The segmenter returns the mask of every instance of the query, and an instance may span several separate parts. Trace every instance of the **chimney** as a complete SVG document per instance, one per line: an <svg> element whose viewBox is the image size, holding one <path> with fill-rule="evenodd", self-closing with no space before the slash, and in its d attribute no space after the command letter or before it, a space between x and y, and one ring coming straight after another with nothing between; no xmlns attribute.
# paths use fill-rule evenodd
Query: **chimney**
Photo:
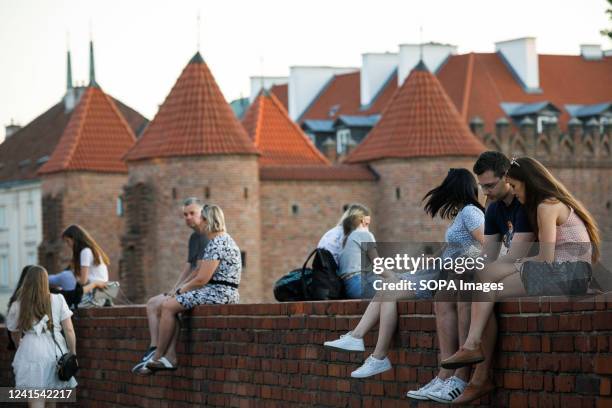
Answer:
<svg viewBox="0 0 612 408"><path fill-rule="evenodd" d="M362 65L360 75L360 103L362 107L370 105L374 98L386 83L389 78L398 67L399 54L395 53L366 53L362 55Z"/></svg>
<svg viewBox="0 0 612 408"><path fill-rule="evenodd" d="M481 141L484 135L484 123L482 119L478 116L475 116L470 120L469 125L470 129L474 135L478 136L481 139Z"/></svg>
<svg viewBox="0 0 612 408"><path fill-rule="evenodd" d="M580 53L582 57L586 60L603 60L603 52L601 48L601 45L597 44L580 44Z"/></svg>
<svg viewBox="0 0 612 408"><path fill-rule="evenodd" d="M457 54L457 46L449 44L429 43L424 44L400 44L398 75L398 86L401 86L403 82L413 68L418 64L421 59L421 47L422 51L423 61L427 67L432 73L436 73L441 67L448 57Z"/></svg>
<svg viewBox="0 0 612 408"><path fill-rule="evenodd" d="M323 152L326 157L331 163L335 163L337 159L337 147L335 139L331 137L328 137L323 143Z"/></svg>
<svg viewBox="0 0 612 408"><path fill-rule="evenodd" d="M526 92L531 93L541 93L539 81L539 70L538 55L536 49L536 39L533 37L526 37L517 39L499 42L495 43L495 49L509 67Z"/></svg>
<svg viewBox="0 0 612 408"><path fill-rule="evenodd" d="M272 86L277 85L282 85L287 84L289 80L288 77L276 76L250 76L250 92L249 103L252 103L258 95L262 88L269 90Z"/></svg>
<svg viewBox="0 0 612 408"><path fill-rule="evenodd" d="M21 126L17 124L14 123L12 119L10 124L5 126L5 140L12 136L14 134L21 129Z"/></svg>
<svg viewBox="0 0 612 408"><path fill-rule="evenodd" d="M358 71L358 68L334 67L308 66L294 66L290 68L288 91L289 116L294 122L298 120L318 95L335 75Z"/></svg>

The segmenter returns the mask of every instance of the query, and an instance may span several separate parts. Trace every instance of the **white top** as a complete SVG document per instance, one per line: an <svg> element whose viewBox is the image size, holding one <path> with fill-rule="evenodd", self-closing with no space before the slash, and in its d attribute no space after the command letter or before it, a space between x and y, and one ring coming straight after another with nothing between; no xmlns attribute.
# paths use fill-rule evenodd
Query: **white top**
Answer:
<svg viewBox="0 0 612 408"><path fill-rule="evenodd" d="M342 225L338 225L325 233L318 243L317 248L322 248L328 250L333 256L338 265L339 259L339 255L342 249L342 242L344 235Z"/></svg>
<svg viewBox="0 0 612 408"><path fill-rule="evenodd" d="M94 256L92 250L89 248L84 248L80 254L80 267L89 267L88 281L100 281L107 282L109 279L107 266L102 262L98 265L94 265Z"/></svg>
<svg viewBox="0 0 612 408"><path fill-rule="evenodd" d="M51 317L47 315L34 324L34 326L23 334L12 364L17 388L55 389L66 388L73 388L78 384L73 376L68 382L59 380L56 366L58 357L68 351L65 340L61 333L61 322L71 317L72 313L68 307L63 296L58 294L51 294L51 312L53 321L55 340L47 328L47 322ZM8 313L6 323L8 330L13 331L18 331L18 322L20 311L20 302L15 300Z"/></svg>

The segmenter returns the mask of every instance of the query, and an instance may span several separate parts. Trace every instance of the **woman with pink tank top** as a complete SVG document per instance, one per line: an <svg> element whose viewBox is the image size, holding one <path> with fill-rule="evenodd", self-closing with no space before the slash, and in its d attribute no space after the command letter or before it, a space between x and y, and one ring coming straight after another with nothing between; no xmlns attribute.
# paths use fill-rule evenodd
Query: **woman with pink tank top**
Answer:
<svg viewBox="0 0 612 408"><path fill-rule="evenodd" d="M587 292L591 278L591 264L599 259L600 240L597 226L592 216L580 201L537 160L527 157L517 159L512 159L510 168L506 175L506 179L524 208L534 233L538 238L538 254L513 264L493 264L486 271L485 277L487 281L503 284L503 291L489 296L484 301L472 302L470 328L466 341L455 354L440 363L443 368L454 369L482 362L485 358L481 348L482 335L496 300L508 297L554 295L583 295Z"/></svg>

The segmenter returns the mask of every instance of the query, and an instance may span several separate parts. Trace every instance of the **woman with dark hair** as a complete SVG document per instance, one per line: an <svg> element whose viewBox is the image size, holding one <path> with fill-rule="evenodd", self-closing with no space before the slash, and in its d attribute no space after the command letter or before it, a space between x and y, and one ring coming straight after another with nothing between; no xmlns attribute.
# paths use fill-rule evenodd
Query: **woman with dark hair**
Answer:
<svg viewBox="0 0 612 408"><path fill-rule="evenodd" d="M77 282L81 285L84 294L92 292L96 288L105 288L109 279L108 266L110 263L108 256L84 228L78 225L70 225L62 234L62 238L72 251L71 271L67 270L50 277L50 284L62 287L65 290L73 290ZM71 281L70 273L74 275L75 281Z"/></svg>
<svg viewBox="0 0 612 408"><path fill-rule="evenodd" d="M426 200L424 209L433 219L436 215L451 221L445 235L446 246L442 258L452 258L468 253L478 253L484 238L484 217L483 208L478 199L478 186L473 175L467 169L450 169L442 184L428 192L422 200ZM331 349L341 351L365 351L363 337L380 320L377 344L374 352L361 367L351 373L352 377L363 378L375 375L391 369L391 363L386 357L392 337L397 325L397 304L395 300L401 298L426 298L431 297L430 291L397 291L393 295L393 299L389 299L387 294L378 293L369 305L357 326L350 332L333 341L325 342L325 346ZM399 275L399 279L416 282L425 281L439 278L439 270L422 270L415 273L411 272ZM437 377L421 391L434 390L441 387L445 381ZM382 275L389 279L395 279L394 275L386 271ZM416 399L430 399L420 397Z"/></svg>
<svg viewBox="0 0 612 408"><path fill-rule="evenodd" d="M497 282L503 285L503 291L498 294L492 291L481 301L472 303L470 329L465 343L454 355L442 361L442 368L456 368L478 363L484 360L481 344L482 334L489 316L492 312L495 301L506 297L550 295L581 295L587 292L591 276L591 263L596 262L599 256L600 237L595 221L583 204L574 198L564 185L559 181L537 160L527 157L517 159L513 159L505 178L513 190L515 195L524 207L533 230L539 240L539 250L536 256L525 258L513 264L495 263L484 270L481 279L487 282Z"/></svg>

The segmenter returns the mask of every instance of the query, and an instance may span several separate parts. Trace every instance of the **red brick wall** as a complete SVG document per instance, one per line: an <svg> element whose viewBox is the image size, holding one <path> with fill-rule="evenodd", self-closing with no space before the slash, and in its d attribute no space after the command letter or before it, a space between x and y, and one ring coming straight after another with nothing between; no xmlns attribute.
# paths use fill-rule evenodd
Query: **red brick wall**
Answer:
<svg viewBox="0 0 612 408"><path fill-rule="evenodd" d="M68 172L42 176L42 189L43 203L46 197L61 197L62 210L58 212L43 211L43 227L52 224L60 225L59 229L43 228L43 238L41 248L41 254L47 247L53 250L60 249L61 253L58 257L60 269L65 267L70 258L70 250L61 241L60 235L64 228L71 224L78 224L84 227L105 251L111 260L109 268L110 280L118 280L119 261L121 252L120 239L124 224L124 218L117 215L117 200L123 191L123 186L127 180L127 175L121 174L109 174L86 172ZM51 222L46 218L55 216L59 213L62 219ZM59 270L49 270L53 273ZM43 263L45 258L41 257Z"/></svg>
<svg viewBox="0 0 612 408"><path fill-rule="evenodd" d="M260 257L260 207L259 172L256 155L241 156L214 156L162 159L152 161L129 163L129 186L142 182L153 187L153 211L155 216L146 239L150 242L151 269L143 272L149 275L150 284L145 293L149 296L168 290L175 282L186 261L188 237L192 232L184 223L181 212L183 200L190 196L199 197L207 203L219 205L224 211L228 233L232 236L242 251L246 252L246 266L243 270L240 292L242 302L257 301L261 292ZM140 302L146 299L131 299Z"/></svg>
<svg viewBox="0 0 612 408"><path fill-rule="evenodd" d="M265 300L273 300L272 290L275 281L290 270L301 267L306 257L316 246L322 235L336 224L342 214L344 205L355 202L369 206L374 213L371 226L374 234L377 232L379 223L378 213L375 208L376 186L375 182L365 181L361 182L353 181L261 181L261 209L263 293L261 298ZM291 210L293 205L298 205L298 213L294 215Z"/></svg>
<svg viewBox="0 0 612 408"><path fill-rule="evenodd" d="M296 406L383 407L406 404L405 392L429 381L438 369L438 350L431 302L401 302L399 308L399 329L389 356L394 366L390 372L365 380L352 379L349 375L368 354L329 352L322 347L323 341L335 338L355 325L367 304L359 301L339 301L278 304L199 306L184 323L179 342L179 371L142 378L129 372L149 343L144 307L121 307L80 311L76 319L78 353L82 369L78 376L77 406L92 407L124 406L157 407L186 407L194 404L210 406ZM480 403L497 407L609 407L612 403L612 301L609 296L607 301L570 303L531 300L500 305L500 335L497 348L494 376L498 389ZM12 386L11 353L3 352L0 356L0 386ZM369 350L374 346L376 333L372 332L365 339ZM0 349L5 350L6 333L0 328ZM419 407L435 406L423 402Z"/></svg>
<svg viewBox="0 0 612 408"><path fill-rule="evenodd" d="M433 219L424 213L422 200L423 196L430 190L440 184L447 174L449 169L462 167L471 171L477 157L459 158L435 157L437 158L417 158L408 160L388 159L375 162L371 165L380 176L377 194L378 231L377 240L391 242L408 242L421 241L444 242L444 233L449 222L442 220L438 217ZM399 199L396 193L399 187Z"/></svg>

